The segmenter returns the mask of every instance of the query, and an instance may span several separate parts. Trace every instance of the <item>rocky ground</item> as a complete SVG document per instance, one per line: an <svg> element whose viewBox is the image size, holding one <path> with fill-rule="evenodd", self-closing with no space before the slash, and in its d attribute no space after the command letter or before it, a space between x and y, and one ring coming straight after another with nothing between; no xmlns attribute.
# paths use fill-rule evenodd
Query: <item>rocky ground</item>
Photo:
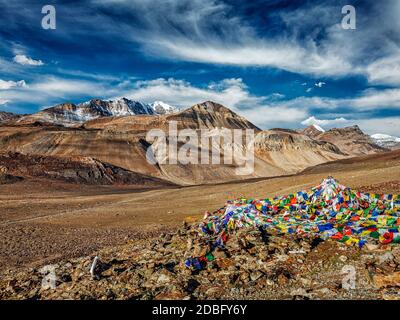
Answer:
<svg viewBox="0 0 400 320"><path fill-rule="evenodd" d="M198 242L192 227L185 225L155 238L131 241L122 246L101 250L90 256L60 262L49 266L18 271L12 270L2 272L0 279L0 299L400 299L400 246L369 244L360 249L356 247L350 247L332 240L322 241L318 239L300 238L294 235L275 235L262 233L256 229L242 229L230 237L224 250L214 252L215 260L210 262L204 270L190 270L184 264L185 258L202 254L206 247ZM96 254L99 258L99 262L91 275L90 269ZM55 288L51 288L51 270L55 270Z"/></svg>
<svg viewBox="0 0 400 320"><path fill-rule="evenodd" d="M182 221L190 223L199 222L204 211L215 211L229 199L236 199L242 196L258 198L287 194L315 186L331 174L341 183L363 192L400 193L400 158L379 155L361 161L345 160L319 166L295 176L213 185L153 190L135 190L105 186L79 185L22 181L0 186L0 299L210 299L214 298L243 299L399 299L400 277L400 246L395 244L385 246L369 244L360 249L329 240L324 242L290 236L269 235L267 242L258 230L244 229L230 238L225 251L215 252L216 259L203 271L194 271L186 268L183 263L187 257L200 255L204 247L191 232L191 227L181 227ZM56 276L55 290L42 285L43 279L49 279L45 266L54 268ZM355 289L348 290L342 286L348 278L355 269ZM101 259L94 280L89 272L95 255Z"/></svg>

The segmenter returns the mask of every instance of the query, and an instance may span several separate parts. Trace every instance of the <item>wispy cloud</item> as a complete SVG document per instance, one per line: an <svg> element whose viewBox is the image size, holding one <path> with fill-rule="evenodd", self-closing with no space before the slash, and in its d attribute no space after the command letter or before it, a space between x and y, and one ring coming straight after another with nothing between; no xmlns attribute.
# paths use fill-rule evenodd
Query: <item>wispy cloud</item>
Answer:
<svg viewBox="0 0 400 320"><path fill-rule="evenodd" d="M70 76L75 77L81 79L92 79L102 81L119 81L122 79L119 77L114 75L106 74L102 74L90 72L85 72L81 70L71 70L63 68L58 68L56 71L62 75ZM134 76L129 79L134 79Z"/></svg>
<svg viewBox="0 0 400 320"><path fill-rule="evenodd" d="M18 54L12 59L17 63L22 65L37 66L41 66L45 64L40 60L35 60L22 54Z"/></svg>
<svg viewBox="0 0 400 320"><path fill-rule="evenodd" d="M361 96L351 99L337 100L343 103L347 103L358 110L372 110L381 108L385 107L387 108L400 110L400 89L383 89L385 90L367 89Z"/></svg>
<svg viewBox="0 0 400 320"><path fill-rule="evenodd" d="M398 19L399 5L397 0L376 1L366 0L357 4L357 30L344 30L341 26L341 8L347 2L343 0L338 1L322 0L317 3L308 1L301 5L285 5L280 8L275 1L258 1L255 5L262 12L254 19L255 14L244 13L240 8L245 4L232 5L231 2L220 0L156 0L152 1L136 0L87 0L78 6L65 6L65 14L62 18L64 24L72 27L57 30L57 35L64 41L73 42L74 38L83 36L91 38L93 44L113 38L122 47L135 52L139 50L146 56L164 60L196 62L207 64L238 66L252 66L274 68L311 76L340 77L354 75L363 75L372 83L398 85L399 64L398 55L400 40L397 36L399 25ZM8 17L13 12L30 21L37 19L36 14L24 7L2 1L10 11L6 11L4 22L9 28L18 29L17 19ZM30 58L24 53L19 53L21 63L32 65L40 65L41 61ZM260 20L261 14L263 22L267 21L267 25L261 25Z"/></svg>
<svg viewBox="0 0 400 320"><path fill-rule="evenodd" d="M135 25L125 25L126 30L130 32L130 38L141 45L144 52L158 58L224 65L270 67L308 75L333 77L355 75L364 75L373 83L397 84L396 68L391 71L390 66L396 58L399 40L390 35L397 33L398 19L393 12L398 12L398 2L393 0L377 3L367 0L364 6L360 4L357 8L362 12L357 16L358 26L357 32L341 29L341 7L346 3L342 1L334 2L325 0L316 3L306 3L290 10L277 10L265 15L273 22L275 28L281 27L279 32L271 33L260 32L257 27L237 12L237 8L218 0L209 0L149 1L137 0L127 1L101 0L91 2L104 8L113 8L117 12L134 12ZM375 43L381 44L378 48Z"/></svg>
<svg viewBox="0 0 400 320"><path fill-rule="evenodd" d="M26 83L24 80L16 81L8 81L0 79L0 90L6 90L17 87L27 87Z"/></svg>
<svg viewBox="0 0 400 320"><path fill-rule="evenodd" d="M369 82L375 84L379 84L400 85L400 49L391 55L377 60L367 66L366 73L367 71L367 77Z"/></svg>

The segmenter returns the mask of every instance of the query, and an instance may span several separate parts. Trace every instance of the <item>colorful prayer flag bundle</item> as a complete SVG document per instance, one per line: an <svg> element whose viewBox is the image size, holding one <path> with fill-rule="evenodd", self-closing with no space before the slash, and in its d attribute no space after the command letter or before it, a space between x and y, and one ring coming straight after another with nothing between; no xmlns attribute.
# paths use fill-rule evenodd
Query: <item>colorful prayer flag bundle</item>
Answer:
<svg viewBox="0 0 400 320"><path fill-rule="evenodd" d="M210 251L205 256L186 259L186 266L201 269L210 261L214 259L212 252L216 247L223 247L231 234L241 228L252 226L269 230L282 234L296 234L302 236L310 236L325 239L330 238L348 245L357 245L361 248L367 241L378 241L383 244L394 243L400 243L400 195L365 193L353 190L340 184L333 177L328 177L319 185L308 191L303 191L279 197L255 200L242 198L234 201L228 201L225 207L211 214L207 212L199 228L198 236L214 241Z"/></svg>

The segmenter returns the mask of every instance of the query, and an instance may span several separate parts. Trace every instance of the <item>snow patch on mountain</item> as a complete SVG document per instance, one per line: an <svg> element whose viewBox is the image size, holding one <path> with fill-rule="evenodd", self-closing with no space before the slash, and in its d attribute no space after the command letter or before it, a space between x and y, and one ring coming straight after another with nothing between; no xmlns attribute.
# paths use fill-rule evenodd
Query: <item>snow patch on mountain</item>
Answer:
<svg viewBox="0 0 400 320"><path fill-rule="evenodd" d="M400 138L398 137L393 136L385 134L383 134L377 133L379 134L375 134L371 135L371 137L374 141L377 144L382 147L389 148L389 149L396 148L400 148Z"/></svg>
<svg viewBox="0 0 400 320"><path fill-rule="evenodd" d="M121 98L121 99L105 101L97 99L94 99L84 103L77 105L81 108L80 113L84 115L88 112L93 114L94 118L98 116L123 116L143 114L152 115L154 114L154 112L150 105L146 104L136 101L130 100L126 98Z"/></svg>
<svg viewBox="0 0 400 320"><path fill-rule="evenodd" d="M157 101L151 104L144 103L124 98L112 100L93 99L89 101L77 104L69 103L63 103L43 110L37 113L21 118L21 121L31 120L36 121L43 121L68 126L72 126L102 117L115 117L139 115L155 115L170 114L179 111L179 109L161 101Z"/></svg>
<svg viewBox="0 0 400 320"><path fill-rule="evenodd" d="M158 114L169 114L174 113L180 111L180 109L176 107L170 105L164 102L160 101L156 101L151 104L150 105L154 112Z"/></svg>
<svg viewBox="0 0 400 320"><path fill-rule="evenodd" d="M325 130L320 126L316 124L313 124L313 127L319 131L321 132L325 132Z"/></svg>

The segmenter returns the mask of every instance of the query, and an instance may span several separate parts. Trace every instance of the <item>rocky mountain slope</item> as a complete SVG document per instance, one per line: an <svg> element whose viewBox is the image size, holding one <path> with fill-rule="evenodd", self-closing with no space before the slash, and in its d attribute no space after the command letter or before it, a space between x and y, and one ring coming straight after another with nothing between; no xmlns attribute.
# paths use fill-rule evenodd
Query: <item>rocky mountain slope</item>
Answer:
<svg viewBox="0 0 400 320"><path fill-rule="evenodd" d="M341 159L346 156L337 146L329 142L314 140L305 135L292 130L276 129L263 131L258 133L255 139L255 152L258 157L271 164L282 169L286 173L294 173L307 167L330 161Z"/></svg>
<svg viewBox="0 0 400 320"><path fill-rule="evenodd" d="M156 116L147 114L119 117L100 117L86 122L82 125L71 127L21 123L17 126L0 126L0 146L4 152L17 152L29 155L74 157L78 156L89 157L131 171L185 185L191 184L212 183L258 177L275 176L298 172L308 166L343 158L344 154L332 144L313 140L304 135L291 131L278 130L267 132L262 132L250 122L222 105L208 101L176 113ZM150 146L156 147L157 141L148 140L146 135L150 129L160 129L167 133L171 121L175 121L178 129L194 129L199 136L202 129L209 129L209 144L201 146L206 154L217 153L221 164L200 164L174 162L174 156L167 155L164 163L153 164L147 161L146 154ZM248 146L244 140L234 142L220 138L223 131L229 129L254 129L256 136L256 146L253 172L238 175L238 170L243 166ZM227 147L235 151L236 157L232 163L224 163L223 158ZM72 109L75 114L77 106L65 105L59 108L63 111ZM88 108L103 104L99 101L94 101ZM212 139L217 142L216 146L211 143ZM180 141L178 147L184 144ZM104 110L99 108L94 110Z"/></svg>
<svg viewBox="0 0 400 320"><path fill-rule="evenodd" d="M328 142L335 144L341 151L350 156L358 156L366 154L370 154L382 152L388 150L383 147L378 145L370 136L366 134L356 125L354 126L347 127L341 128L333 128L329 130L325 131L318 130L315 126L311 126L301 131L303 133L316 140Z"/></svg>
<svg viewBox="0 0 400 320"><path fill-rule="evenodd" d="M18 153L6 153L0 155L0 170L1 174L25 179L34 178L40 178L72 183L102 185L125 185L156 186L172 186L173 184L166 181L127 170L97 160L89 157L83 157L79 156L69 157L26 155ZM12 178L9 182L15 182Z"/></svg>
<svg viewBox="0 0 400 320"><path fill-rule="evenodd" d="M232 129L253 129L259 131L260 129L246 119L220 104L211 101L207 101L193 106L178 113L167 116L167 121L177 121L179 125L178 128L201 129L225 128Z"/></svg>
<svg viewBox="0 0 400 320"><path fill-rule="evenodd" d="M114 101L92 100L86 103L77 105L66 103L0 126L0 147L3 152L21 153L26 155L68 157L89 157L125 170L166 180L183 185L215 183L259 177L269 177L295 173L315 165L352 156L386 151L377 145L357 127L332 129L325 132L314 126L309 128L302 133L291 130L277 129L262 131L246 119L218 103L207 101L178 112L169 113L172 109L160 103L159 105L166 108L164 114L156 114L151 107L125 99ZM183 164L176 160L176 155L166 154L163 162L155 163L148 162L146 157L150 148L154 151L160 144L159 140L150 138L148 134L151 129L163 130L167 135L171 124L175 123L178 130L193 129L199 138L203 129L209 129L207 141L198 152L202 151L210 156L216 153L220 164L191 163ZM224 130L239 129L244 136L245 129L254 129L255 141L254 172L239 174L248 151L248 141L231 141L221 138ZM223 162L225 154L232 149L237 157L230 163ZM187 142L182 140L178 142L178 149Z"/></svg>
<svg viewBox="0 0 400 320"><path fill-rule="evenodd" d="M10 120L16 119L20 117L21 116L13 113L8 112L0 111L0 124Z"/></svg>

